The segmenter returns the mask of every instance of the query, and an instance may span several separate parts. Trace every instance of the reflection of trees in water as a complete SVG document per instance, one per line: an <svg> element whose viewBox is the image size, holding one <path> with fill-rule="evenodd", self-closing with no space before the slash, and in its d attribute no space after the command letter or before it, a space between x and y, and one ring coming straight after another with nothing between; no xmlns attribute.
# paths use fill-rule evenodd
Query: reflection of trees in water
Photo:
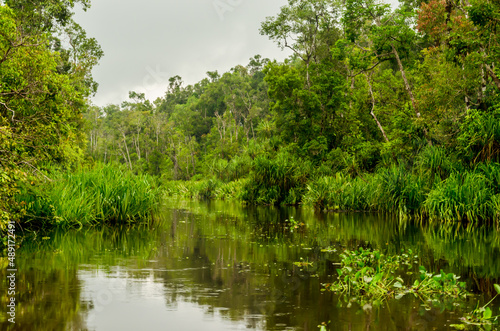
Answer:
<svg viewBox="0 0 500 331"><path fill-rule="evenodd" d="M36 271L28 282L33 290L42 282L64 285L61 295L52 305L54 320L65 321L66 325L80 325L85 318L85 303L80 302L79 285L75 269L80 264L97 265L105 271L121 265L124 278L139 279L152 275L154 281L163 283L166 308L175 311L180 302L189 302L201 306L207 314L219 314L232 321L243 321L251 328L271 329L283 325L299 327L305 330L317 330L317 324L331 320L332 330L335 325L351 326L353 330L379 329L385 325L390 329L397 330L407 328L418 330L446 324L446 320L456 318L438 309L422 310L418 300L406 298L366 312L354 304L349 308L338 309L339 298L331 293L320 292L321 284L333 281L336 269L332 262L339 262L339 253L344 249L354 249L360 246L380 249L391 254L398 253L404 248L419 252L419 261L432 271L447 268L456 273L462 264L470 279L475 279L479 288L487 287L488 280L483 275L499 275L500 261L494 261L499 246L496 234L488 231L446 232L416 226L410 222L369 214L353 214L315 213L312 209L300 208L249 207L218 202L186 202L182 209L165 210L164 221L151 226L116 229L108 228L53 233L50 240L38 240L21 248L24 256L45 256L44 264L49 265L52 271ZM49 295L38 288L34 299L26 299L34 307L41 304ZM292 263L306 260L310 265L303 268ZM24 271L29 269L31 260L26 258ZM29 330L42 330L35 325Z"/></svg>
<svg viewBox="0 0 500 331"><path fill-rule="evenodd" d="M339 253L343 248L353 249L361 246L381 249L390 254L398 254L403 249L410 249L419 254L419 262L432 271L438 271L442 268L457 273L463 270L453 260L441 255L436 246L426 246L428 230L410 222L377 215L355 214L316 214L311 210L291 208L233 207L223 208L224 204L211 202L195 209L198 225L198 241L194 245L196 253L203 255L205 261L213 261L210 273L206 271L202 279L195 280L208 286L231 288L219 295L219 301L213 298L200 300L199 303L222 307L228 306L235 311L247 311L239 314L264 314L268 325L274 325L286 319L286 325L301 325L291 322L302 316L302 320L314 320L314 330L321 317L313 313L306 318L307 309L299 312L295 307L315 307L321 302L323 307L331 307L335 312L333 301L322 302L325 295L320 293L318 280L312 278L304 279L290 277L294 280L275 280L274 274L282 275L294 273L292 263L301 257L315 263L320 280L336 271L331 262L338 261L338 254L318 254L319 248L334 247ZM411 324L416 329L425 329L429 325L446 325L446 319L452 318L451 313L421 310L419 300L412 300L405 312L400 309L397 318L386 311L388 320L398 320L397 326ZM287 229L284 221L292 217L305 225L292 233ZM233 265L249 261L251 273L224 267L227 263ZM469 279L474 279L477 284L492 283L486 279L478 277L469 266ZM222 247L220 241L224 235L236 242L243 241L244 245L240 248L233 242ZM460 261L461 251L455 247L455 251L446 248L441 251L454 255L455 261ZM206 242L211 236L220 242L212 241L211 245L218 248L205 250ZM477 234L469 232L466 241L478 241L473 237ZM339 318L355 318L344 311ZM454 246L453 237L442 242ZM376 322L368 318L366 327ZM480 263L482 269L489 267ZM295 288L294 281L301 285ZM250 313L247 307L254 307ZM261 268L268 262L267 268Z"/></svg>
<svg viewBox="0 0 500 331"><path fill-rule="evenodd" d="M32 260L28 263L18 256L18 271L16 281L16 324L11 323L5 319L0 319L0 330L7 330L45 331L64 330L86 330L85 321L90 308L80 302L81 284L77 276L77 272L74 268L67 270L53 267L50 263ZM2 291L1 300L3 306L7 305L7 291ZM4 268L0 273L3 280L6 276L7 272Z"/></svg>
<svg viewBox="0 0 500 331"><path fill-rule="evenodd" d="M500 254L500 237L498 232L494 229L486 227L476 227L468 228L458 224L450 224L445 227L441 227L433 225L426 226L423 230L423 234L427 248L433 256L432 260L440 263L439 267L445 269L453 270L467 278L474 287L474 290L491 294L496 293L493 288L493 283L499 283L500 277L500 259L497 258Z"/></svg>

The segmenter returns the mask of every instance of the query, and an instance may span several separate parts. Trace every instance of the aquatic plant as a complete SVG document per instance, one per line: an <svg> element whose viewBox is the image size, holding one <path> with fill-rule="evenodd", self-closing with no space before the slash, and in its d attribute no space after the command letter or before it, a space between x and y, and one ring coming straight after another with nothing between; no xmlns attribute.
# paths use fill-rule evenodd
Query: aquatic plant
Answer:
<svg viewBox="0 0 500 331"><path fill-rule="evenodd" d="M414 272L407 272L413 268L416 257L411 250L398 255L385 255L378 250L363 249L361 246L358 250L351 251L347 250L340 254L341 260L341 268L337 269L338 277L334 283L323 284L324 289L345 295L362 304L368 303L378 305L387 299L392 298L399 299L410 293L422 299L422 302L427 302L435 297L443 295L454 298L466 296L465 283L458 281L459 277L451 273L446 274L442 271L438 274L428 273L423 266L419 267L418 278L410 285L403 279Z"/></svg>
<svg viewBox="0 0 500 331"><path fill-rule="evenodd" d="M413 214L418 211L425 199L428 190L422 177L413 174L402 165L398 166L394 165L391 167L381 169L372 179L375 183L376 191L372 192L371 201L377 210L385 212L398 212L404 214Z"/></svg>
<svg viewBox="0 0 500 331"><path fill-rule="evenodd" d="M339 173L334 177L330 176L322 177L307 184L307 191L304 195L303 200L304 204L313 205L316 209L345 210L369 210L370 206L367 201L367 195L370 189L370 184L359 178L352 179L349 175L344 175Z"/></svg>
<svg viewBox="0 0 500 331"><path fill-rule="evenodd" d="M295 157L287 152L277 153L276 158L270 158L267 156L259 156L254 159L253 166L253 171L250 176L243 189L241 197L244 201L260 204L295 204L300 202L313 165L308 161Z"/></svg>
<svg viewBox="0 0 500 331"><path fill-rule="evenodd" d="M417 156L416 165L418 173L427 177L432 182L436 177L440 180L447 178L452 171L454 167L454 163L453 163L443 147L429 145L424 148Z"/></svg>
<svg viewBox="0 0 500 331"><path fill-rule="evenodd" d="M106 222L115 223L126 223L141 220L147 220L151 219L159 201L160 194L153 177L145 175L135 175L125 169L115 165L98 165L93 168L87 169L82 168L73 173L67 172L57 172L52 174L53 181L37 187L25 187L21 193L15 198L27 205L26 214L22 222L34 225L55 225L66 226L102 223Z"/></svg>
<svg viewBox="0 0 500 331"><path fill-rule="evenodd" d="M492 330L492 325L497 325L500 318L500 315L493 315L493 311L489 306L496 298L500 293L500 285L494 283L494 288L497 293L489 302L482 306L478 303L473 311L467 314L462 318L461 317L462 324L453 324L449 326L453 327L459 330L464 330L471 326L478 327L482 330Z"/></svg>
<svg viewBox="0 0 500 331"><path fill-rule="evenodd" d="M243 191L243 187L248 181L248 179L241 179L225 183L217 179L204 179L206 180L192 181L167 181L161 186L166 196L179 198L194 199L231 200L240 200L240 196Z"/></svg>

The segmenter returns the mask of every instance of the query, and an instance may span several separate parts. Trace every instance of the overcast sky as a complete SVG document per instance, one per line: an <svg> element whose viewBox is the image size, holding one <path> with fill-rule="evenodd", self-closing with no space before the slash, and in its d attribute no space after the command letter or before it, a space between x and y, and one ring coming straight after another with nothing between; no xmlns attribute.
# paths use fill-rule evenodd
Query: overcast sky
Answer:
<svg viewBox="0 0 500 331"><path fill-rule="evenodd" d="M128 91L145 92L148 99L153 100L165 93L169 77L180 75L186 84L193 84L206 77L206 72L216 70L221 74L238 64L247 65L250 58L257 54L273 59L282 60L288 56L289 52L283 51L266 37L259 34L260 23L268 16L277 15L280 7L286 4L287 0L99 0L93 0L91 9L86 12L77 11L75 19L87 32L88 36L96 38L102 47L105 54L93 72L94 78L99 84L99 91L92 101L100 107L110 103L120 103L128 98Z"/></svg>

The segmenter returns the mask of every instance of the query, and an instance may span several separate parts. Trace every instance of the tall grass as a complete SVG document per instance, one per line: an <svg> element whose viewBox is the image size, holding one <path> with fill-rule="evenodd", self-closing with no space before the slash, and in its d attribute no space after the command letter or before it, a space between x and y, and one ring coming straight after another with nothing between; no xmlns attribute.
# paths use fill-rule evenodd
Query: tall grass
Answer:
<svg viewBox="0 0 500 331"><path fill-rule="evenodd" d="M491 210L491 203L492 193L487 184L486 178L481 174L473 172L466 172L464 173L453 173L445 180L439 183L429 194L423 206L423 211L430 219L446 221L448 222L465 220L474 222L487 219L492 215Z"/></svg>
<svg viewBox="0 0 500 331"><path fill-rule="evenodd" d="M457 139L460 148L459 150L465 159L469 160L471 164L476 164L480 162L500 162L500 108L496 107L491 111L471 110L463 123L461 127L460 134Z"/></svg>
<svg viewBox="0 0 500 331"><path fill-rule="evenodd" d="M147 220L151 219L159 201L160 194L153 178L146 175L134 175L126 170L112 165L99 165L91 169L82 169L73 173L61 172L51 174L54 180L43 185L24 189L17 199L26 203L26 215L22 221L36 225L50 224L64 226L68 226L103 223L127 223L139 220Z"/></svg>
<svg viewBox="0 0 500 331"><path fill-rule="evenodd" d="M205 161L203 172L206 177L213 178L225 182L229 182L237 180L248 176L252 169L253 161L252 157L248 153L244 153L235 156L229 160L218 158L209 159ZM202 179L201 175L200 177L196 179Z"/></svg>
<svg viewBox="0 0 500 331"><path fill-rule="evenodd" d="M447 154L445 149L441 147L437 146L427 146L418 154L416 162L417 169L420 174L426 176L432 181L437 177L442 180L448 177L456 164L453 163L450 158Z"/></svg>
<svg viewBox="0 0 500 331"><path fill-rule="evenodd" d="M422 204L425 200L428 189L425 184L423 178L412 173L402 165L398 166L394 165L390 167L381 169L372 179L375 183L370 186L376 188L369 199L377 210L387 212L398 212L404 214L413 214L418 211Z"/></svg>
<svg viewBox="0 0 500 331"><path fill-rule="evenodd" d="M218 172L213 178L194 182L168 182L164 186L168 195L189 198L202 198L232 200L236 199L252 204L306 204L321 210L374 211L448 222L457 221L467 221L477 224L492 220L500 222L500 164L492 162L478 164L475 168L466 170L466 164L446 153L444 148L436 146L427 146L415 157L416 162L389 165L380 168L374 173L358 173L356 177L343 173L330 174L335 171L324 164L315 168L312 163L283 150L272 156L267 154L245 159L248 163L243 172L236 173L229 164L241 162L244 158L229 162L223 161L219 165L226 170Z"/></svg>
<svg viewBox="0 0 500 331"><path fill-rule="evenodd" d="M206 180L194 181L169 181L163 184L162 187L165 194L170 197L193 199L193 198L200 199L229 200L239 200L243 187L248 180L246 179L240 179L226 183L223 182L217 179L204 179Z"/></svg>
<svg viewBox="0 0 500 331"><path fill-rule="evenodd" d="M367 198L370 187L367 182L358 177L353 179L349 176L338 173L335 177L332 176L322 177L312 182L307 185L307 191L303 198L303 204L312 205L317 209L350 210L370 210L371 208Z"/></svg>
<svg viewBox="0 0 500 331"><path fill-rule="evenodd" d="M241 196L243 200L251 203L264 204L295 204L299 203L306 188L305 186L312 171L312 164L308 161L296 157L286 152L280 152L273 159L266 156L260 156L254 159L253 164L253 171L250 176L244 187Z"/></svg>
<svg viewBox="0 0 500 331"><path fill-rule="evenodd" d="M421 178L408 172L404 167L398 166L394 166L387 169L384 168L375 174L368 174L354 178L342 174L338 174L334 177L322 177L308 184L306 193L303 200L305 204L312 205L320 209L353 210L375 211L386 212L393 212L405 214L415 214L425 200L427 190Z"/></svg>

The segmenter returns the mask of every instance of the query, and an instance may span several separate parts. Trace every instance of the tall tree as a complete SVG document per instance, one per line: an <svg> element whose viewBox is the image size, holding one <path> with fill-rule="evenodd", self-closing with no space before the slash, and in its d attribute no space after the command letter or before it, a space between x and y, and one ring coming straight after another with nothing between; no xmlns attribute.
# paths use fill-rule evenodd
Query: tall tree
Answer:
<svg viewBox="0 0 500 331"><path fill-rule="evenodd" d="M310 80L309 67L312 62L318 63L324 58L329 56L330 47L334 44L339 35L337 23L339 9L336 1L330 0L288 0L288 5L282 7L280 13L274 17L268 17L261 25L260 33L267 36L278 44L283 49L287 48L293 51L294 54L303 61L306 67L306 82L308 87L310 87Z"/></svg>

